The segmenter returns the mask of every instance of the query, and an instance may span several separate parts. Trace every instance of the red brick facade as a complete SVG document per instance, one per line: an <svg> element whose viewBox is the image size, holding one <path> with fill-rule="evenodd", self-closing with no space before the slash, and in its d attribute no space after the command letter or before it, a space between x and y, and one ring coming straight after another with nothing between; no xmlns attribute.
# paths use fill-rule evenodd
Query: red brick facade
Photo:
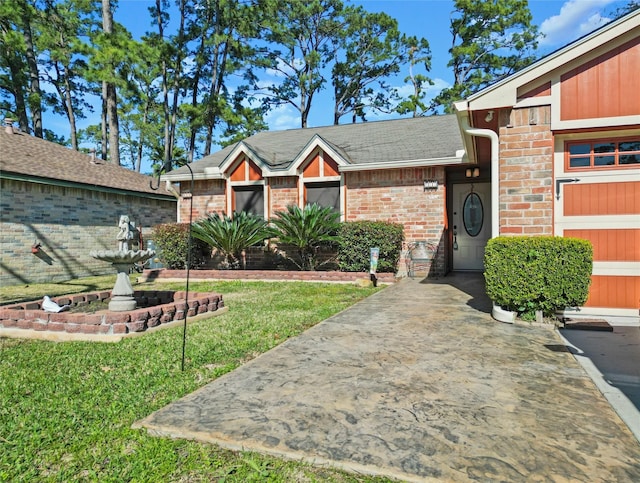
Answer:
<svg viewBox="0 0 640 483"><path fill-rule="evenodd" d="M550 123L550 105L509 110L503 112L499 133L500 145L500 235L553 235L553 139Z"/></svg>

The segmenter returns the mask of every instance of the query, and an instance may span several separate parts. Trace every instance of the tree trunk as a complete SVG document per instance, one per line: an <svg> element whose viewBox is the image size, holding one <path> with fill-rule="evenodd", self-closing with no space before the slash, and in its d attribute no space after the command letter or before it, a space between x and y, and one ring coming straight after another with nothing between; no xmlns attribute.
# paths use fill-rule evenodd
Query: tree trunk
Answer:
<svg viewBox="0 0 640 483"><path fill-rule="evenodd" d="M168 100L168 78L166 57L164 51L162 54L162 79L161 81L163 97L164 132L164 156L163 161L164 167L168 170L170 170L169 162L171 158L170 131L170 118ZM156 0L156 7L159 39L164 43L164 31L162 15L162 4L161 0Z"/></svg>
<svg viewBox="0 0 640 483"><path fill-rule="evenodd" d="M26 57L29 73L29 105L31 110L32 116L34 134L36 137L43 138L41 93L39 81L39 73L38 68L31 30L30 20L26 15L23 19L24 25L24 37L26 49Z"/></svg>
<svg viewBox="0 0 640 483"><path fill-rule="evenodd" d="M102 94L105 94L106 114L109 126L109 148L110 162L120 166L119 143L119 126L117 108L117 95L115 83L107 82ZM110 37L113 33L113 20L110 0L102 0L103 30Z"/></svg>
<svg viewBox="0 0 640 483"><path fill-rule="evenodd" d="M107 159L108 138L107 117L107 84L104 80L102 83L102 92L101 115L101 157L105 162Z"/></svg>

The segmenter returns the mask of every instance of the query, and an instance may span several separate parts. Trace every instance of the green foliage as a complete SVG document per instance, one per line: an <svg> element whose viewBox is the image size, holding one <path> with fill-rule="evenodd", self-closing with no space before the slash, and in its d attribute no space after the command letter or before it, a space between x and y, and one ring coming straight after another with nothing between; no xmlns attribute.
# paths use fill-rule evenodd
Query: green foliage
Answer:
<svg viewBox="0 0 640 483"><path fill-rule="evenodd" d="M370 267L370 248L377 246L380 250L377 271L394 273L396 271L404 238L403 228L402 224L379 221L360 221L343 223L340 230L339 239L338 261L341 270L359 272L368 271Z"/></svg>
<svg viewBox="0 0 640 483"><path fill-rule="evenodd" d="M455 0L455 8L451 20L451 30L453 37L450 60L448 66L453 69L454 83L452 87L443 90L433 101L433 106L444 106L445 112L452 112L452 104L457 100L465 98L490 84L498 81L528 65L535 59L533 53L537 46L538 31L536 26L532 24L532 17L527 0Z"/></svg>
<svg viewBox="0 0 640 483"><path fill-rule="evenodd" d="M305 206L302 210L297 206L288 206L286 211L277 211L276 216L272 221L279 244L292 246L296 251L295 255L286 256L301 270L314 270L319 266L317 253L321 247L334 245L338 240L337 233L340 226L340 214L330 207L323 207L315 203Z"/></svg>
<svg viewBox="0 0 640 483"><path fill-rule="evenodd" d="M193 291L222 293L229 311L223 315L189 325L185 371L180 370L182 327L170 328L112 344L89 342L54 342L0 338L0 482L238 482L257 481L286 482L297 481L368 482L389 480L350 475L342 472L245 452L228 451L215 445L180 439L160 438L130 427L133 423L203 386L244 363L371 294L373 290L343 284L234 282L192 283ZM184 290L184 283L162 284L176 290ZM139 284L135 289L150 290L159 285ZM79 280L78 285L91 286L96 282ZM41 290L39 297L49 292Z"/></svg>
<svg viewBox="0 0 640 483"><path fill-rule="evenodd" d="M225 215L221 216L217 213L210 214L206 219L199 220L193 224L193 236L219 251L225 258L225 268L236 269L241 268L242 262L242 252L253 245L258 244L274 235L263 218L244 212L234 213L232 217Z"/></svg>
<svg viewBox="0 0 640 483"><path fill-rule="evenodd" d="M592 268L593 251L590 242L581 239L557 237L499 237L489 240L485 252L485 276L487 293L494 303L508 310L516 311L526 318L531 318L540 309L547 316L551 315L557 310L582 305L587 299Z"/></svg>
<svg viewBox="0 0 640 483"><path fill-rule="evenodd" d="M169 223L154 226L152 230L152 238L157 248L158 253L158 257L169 269L185 269L188 247L189 229L189 225L185 223ZM203 262L207 252L206 245L192 236L191 269L200 266Z"/></svg>

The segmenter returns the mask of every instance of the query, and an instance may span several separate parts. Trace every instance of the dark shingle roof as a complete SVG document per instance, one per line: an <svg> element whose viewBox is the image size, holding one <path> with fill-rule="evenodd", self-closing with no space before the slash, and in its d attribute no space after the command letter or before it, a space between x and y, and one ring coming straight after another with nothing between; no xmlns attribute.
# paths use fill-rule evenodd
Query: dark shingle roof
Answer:
<svg viewBox="0 0 640 483"><path fill-rule="evenodd" d="M173 197L165 188L163 183L157 192L150 188L151 177L99 160L92 161L91 156L39 138L21 132L7 133L3 127L0 131L0 172L4 175L14 175L37 178L44 182L64 182L85 185L93 189L106 188L147 194Z"/></svg>
<svg viewBox="0 0 640 483"><path fill-rule="evenodd" d="M455 115L435 116L310 128L262 132L249 137L241 141L274 171L287 169L295 159L313 139L317 135L334 148L350 163L356 165L456 157L456 152L464 149L461 135ZM203 173L206 167L219 167L238 144L234 144L191 164L194 173ZM188 174L185 167L170 173L174 175Z"/></svg>

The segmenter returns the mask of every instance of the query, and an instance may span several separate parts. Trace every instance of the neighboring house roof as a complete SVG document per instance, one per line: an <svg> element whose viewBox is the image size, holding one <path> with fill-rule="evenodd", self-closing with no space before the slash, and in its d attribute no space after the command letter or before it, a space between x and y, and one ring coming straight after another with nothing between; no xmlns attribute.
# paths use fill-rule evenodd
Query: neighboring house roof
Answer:
<svg viewBox="0 0 640 483"><path fill-rule="evenodd" d="M267 168L272 176L291 175L290 169L300 161L300 155L308 150L310 143L330 147L334 154L342 158L341 169L345 171L350 168L369 169L400 167L406 165L418 166L438 162L442 164L462 162L463 145L455 115L435 116L359 123L277 131L269 131L258 133L190 164L196 179L220 177L220 168L233 160L228 156L241 150ZM172 180L186 180L191 178L186 167L164 174L163 179Z"/></svg>
<svg viewBox="0 0 640 483"><path fill-rule="evenodd" d="M141 195L145 197L175 198L163 185L156 191L150 188L151 177L96 159L91 156L39 138L17 131L12 134L0 128L0 177L49 184L81 187L99 191L116 191Z"/></svg>

